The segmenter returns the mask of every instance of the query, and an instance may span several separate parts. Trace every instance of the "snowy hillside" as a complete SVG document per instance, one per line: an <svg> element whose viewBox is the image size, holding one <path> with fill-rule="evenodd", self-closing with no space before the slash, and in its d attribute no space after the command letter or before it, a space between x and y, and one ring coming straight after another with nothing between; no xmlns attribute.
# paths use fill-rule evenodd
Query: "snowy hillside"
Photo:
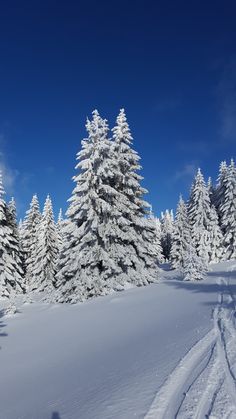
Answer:
<svg viewBox="0 0 236 419"><path fill-rule="evenodd" d="M1 317L0 356L1 360L0 393L1 419L66 419L157 418L205 418L236 417L236 340L235 317L236 263L231 261L215 265L205 281L187 283L174 278L175 271L163 272L163 282L145 287L132 289L78 305L49 305L41 303L18 305L18 313ZM4 314L3 303L1 313Z"/></svg>

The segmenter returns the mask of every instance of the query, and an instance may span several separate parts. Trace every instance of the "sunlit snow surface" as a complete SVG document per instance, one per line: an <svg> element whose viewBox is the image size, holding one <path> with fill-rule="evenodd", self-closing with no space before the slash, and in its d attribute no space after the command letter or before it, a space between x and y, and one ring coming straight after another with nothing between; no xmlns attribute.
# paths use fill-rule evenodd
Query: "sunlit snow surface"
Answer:
<svg viewBox="0 0 236 419"><path fill-rule="evenodd" d="M204 418L207 414L211 418L236 418L236 335L235 322L236 262L227 262L212 266L206 281L187 283L178 279L175 271L164 271L160 283L140 288L135 288L77 305L50 305L39 302L21 305L19 300L11 312L1 318L0 355L0 419L68 419L157 418ZM3 310L5 302L0 302Z"/></svg>

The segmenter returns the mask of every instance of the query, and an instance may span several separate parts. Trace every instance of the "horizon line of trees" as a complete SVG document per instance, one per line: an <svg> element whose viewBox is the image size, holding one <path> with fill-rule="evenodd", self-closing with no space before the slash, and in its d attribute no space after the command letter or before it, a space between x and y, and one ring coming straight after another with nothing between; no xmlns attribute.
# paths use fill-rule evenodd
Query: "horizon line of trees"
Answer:
<svg viewBox="0 0 236 419"><path fill-rule="evenodd" d="M165 261L169 261L173 267L183 272L186 280L202 279L209 263L236 258L236 170L234 161L221 163L216 186L209 180L207 185L199 168L192 186L188 203L180 197L175 217L168 209L158 220L150 211L151 206L142 198L148 191L141 186L139 155L132 147L133 140L126 117L124 109L121 109L114 128L110 131L106 119L101 118L97 110L93 111L91 120L87 119L86 127L87 137L82 140L82 148L77 155L76 175L73 179L75 184L64 220L61 210L55 223L51 199L48 195L41 215L37 195L34 195L23 222L17 223L15 200L13 198L8 205L4 200L5 190L0 176L0 297L10 297L18 293L45 292L45 298L51 301L64 302L75 302L121 290L131 285L141 286L154 282L158 279L159 265Z"/></svg>

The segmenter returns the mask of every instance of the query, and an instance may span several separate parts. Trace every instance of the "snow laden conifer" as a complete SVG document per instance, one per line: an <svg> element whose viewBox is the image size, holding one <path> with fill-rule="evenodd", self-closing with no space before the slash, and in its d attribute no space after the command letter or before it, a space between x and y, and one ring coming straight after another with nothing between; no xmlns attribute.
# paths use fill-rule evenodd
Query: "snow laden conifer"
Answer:
<svg viewBox="0 0 236 419"><path fill-rule="evenodd" d="M166 261L169 261L172 243L173 228L174 220L173 211L166 210L165 213L161 212L161 243L163 251L163 254Z"/></svg>
<svg viewBox="0 0 236 419"><path fill-rule="evenodd" d="M208 229L209 231L210 250L209 255L209 262L213 262L216 263L222 260L223 258L224 252L223 237L219 224L218 214L217 213L214 205L212 205L210 211L210 220Z"/></svg>
<svg viewBox="0 0 236 419"><path fill-rule="evenodd" d="M115 223L110 223L117 211L113 204L116 192L111 185L112 174L111 169L111 143L108 137L108 128L107 121L101 118L99 114L95 109L92 116L92 120L87 120L86 127L89 136L82 141L82 149L77 155L78 162L76 169L80 172L73 179L76 184L69 201L70 203L67 213L68 220L65 230L66 239L59 258L59 269L56 285L58 289L57 300L74 302L110 292L115 286L114 276L120 271L114 261L115 257L110 248L113 234L115 234Z"/></svg>
<svg viewBox="0 0 236 419"><path fill-rule="evenodd" d="M207 266L204 259L202 257L198 256L195 247L190 243L186 250L184 257L183 266L184 280L187 281L196 281L204 279L204 277L207 271Z"/></svg>
<svg viewBox="0 0 236 419"><path fill-rule="evenodd" d="M232 159L224 179L224 185L225 191L224 200L220 203L219 209L221 216L221 226L224 237L225 257L227 259L231 259L236 258L236 170L234 161Z"/></svg>
<svg viewBox="0 0 236 419"><path fill-rule="evenodd" d="M149 213L149 218L150 220L153 224L155 232L155 242L152 244L155 244L156 250L156 256L158 264L160 264L164 262L163 251L162 253L161 236L161 223L159 219L160 218L155 217L152 211L152 207L151 206Z"/></svg>
<svg viewBox="0 0 236 419"><path fill-rule="evenodd" d="M25 282L26 288L33 289L33 272L35 268L35 263L37 251L38 237L39 227L41 216L37 195L34 195L30 204L30 207L26 214L21 230L21 239L25 270Z"/></svg>
<svg viewBox="0 0 236 419"><path fill-rule="evenodd" d="M217 179L217 183L215 191L213 195L213 199L212 201L217 211L219 219L219 223L221 227L222 209L221 211L223 203L224 205L225 199L226 185L225 185L228 169L228 167L226 161L222 161L220 164L219 170L219 174Z"/></svg>
<svg viewBox="0 0 236 419"><path fill-rule="evenodd" d="M10 252L12 254L15 261L16 267L17 272L21 282L20 284L22 289L24 289L24 273L23 258L23 254L20 241L19 232L17 221L17 217L16 204L14 199L12 196L12 198L6 207L6 212L7 224L9 227L11 231L10 240L9 242Z"/></svg>
<svg viewBox="0 0 236 419"><path fill-rule="evenodd" d="M209 193L202 174L199 168L191 189L191 192L189 201L188 212L190 223L191 231L192 243L196 250L198 256L204 259L207 264L209 261L209 255L211 251L210 235L209 231L210 219L210 211L211 213L210 204L211 206L210 200Z"/></svg>
<svg viewBox="0 0 236 419"><path fill-rule="evenodd" d="M209 176L207 183L207 187L210 199L210 201L214 206L215 194L215 190L212 182L212 178L210 177Z"/></svg>
<svg viewBox="0 0 236 419"><path fill-rule="evenodd" d="M137 152L132 148L133 140L127 120L125 110L121 109L116 121L116 126L112 129L113 135L113 166L112 170L114 174L113 184L116 191L114 198L115 206L119 212L116 223L116 235L114 238L114 245L117 250L116 257L118 265L121 270L120 278L127 282L130 282L136 285L145 285L157 279L157 261L161 259L161 252L159 240L157 235L156 227L151 219L147 217L150 206L142 197L148 192L141 185L142 176L138 173L141 169L140 162L140 158Z"/></svg>
<svg viewBox="0 0 236 419"><path fill-rule="evenodd" d="M54 290L55 277L56 273L58 256L59 246L58 237L58 233L54 219L52 204L50 197L48 195L45 202L41 220L39 224L38 239L36 250L35 261L33 271L33 282L31 286L31 290L41 291L45 291L50 292Z"/></svg>
<svg viewBox="0 0 236 419"><path fill-rule="evenodd" d="M114 290L123 289L127 282L131 282L136 285L143 285L153 280L156 274L156 250L153 244L154 238L154 231L153 224L146 217L145 204L142 198L144 191L139 182L141 178L136 171L140 168L138 155L130 147L132 139L123 109L117 119L117 124L113 131L113 143L108 137L108 126L106 120L102 119L97 111L93 112L92 121L88 120L86 126L88 137L82 141L82 150L77 154L78 163L76 167L80 172L74 179L76 186L70 199L70 204L67 214L68 220L66 228L66 243L60 256L59 265L60 270L57 276L57 286L59 290L58 301L77 301L99 295L104 295Z"/></svg>
<svg viewBox="0 0 236 419"><path fill-rule="evenodd" d="M65 221L63 217L62 209L60 208L56 225L57 230L58 234L58 238L59 248L61 250L63 245L64 235Z"/></svg>
<svg viewBox="0 0 236 419"><path fill-rule="evenodd" d="M8 224L9 220L9 214L6 202L5 203L4 197L5 193L2 181L2 175L0 172L0 297L9 297L13 296L18 292L22 292L22 272L20 264L17 255L17 245L14 238L12 226Z"/></svg>
<svg viewBox="0 0 236 419"><path fill-rule="evenodd" d="M188 247L191 242L191 237L189 220L187 207L181 195L179 201L177 208L172 237L172 243L170 255L171 263L174 268L182 270L184 265L184 260L186 252Z"/></svg>

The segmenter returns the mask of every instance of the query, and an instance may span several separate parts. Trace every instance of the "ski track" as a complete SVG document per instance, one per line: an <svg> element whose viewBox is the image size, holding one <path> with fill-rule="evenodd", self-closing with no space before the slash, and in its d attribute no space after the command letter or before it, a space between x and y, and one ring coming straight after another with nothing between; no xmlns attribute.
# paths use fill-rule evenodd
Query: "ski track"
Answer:
<svg viewBox="0 0 236 419"><path fill-rule="evenodd" d="M157 393L150 407L149 411L145 414L145 419L213 419L223 418L236 419L236 327L235 323L236 311L236 303L235 298L230 288L230 271L229 269L227 277L218 277L216 281L220 288L218 295L218 303L213 312L213 328L201 339L192 347L179 363Z"/></svg>

